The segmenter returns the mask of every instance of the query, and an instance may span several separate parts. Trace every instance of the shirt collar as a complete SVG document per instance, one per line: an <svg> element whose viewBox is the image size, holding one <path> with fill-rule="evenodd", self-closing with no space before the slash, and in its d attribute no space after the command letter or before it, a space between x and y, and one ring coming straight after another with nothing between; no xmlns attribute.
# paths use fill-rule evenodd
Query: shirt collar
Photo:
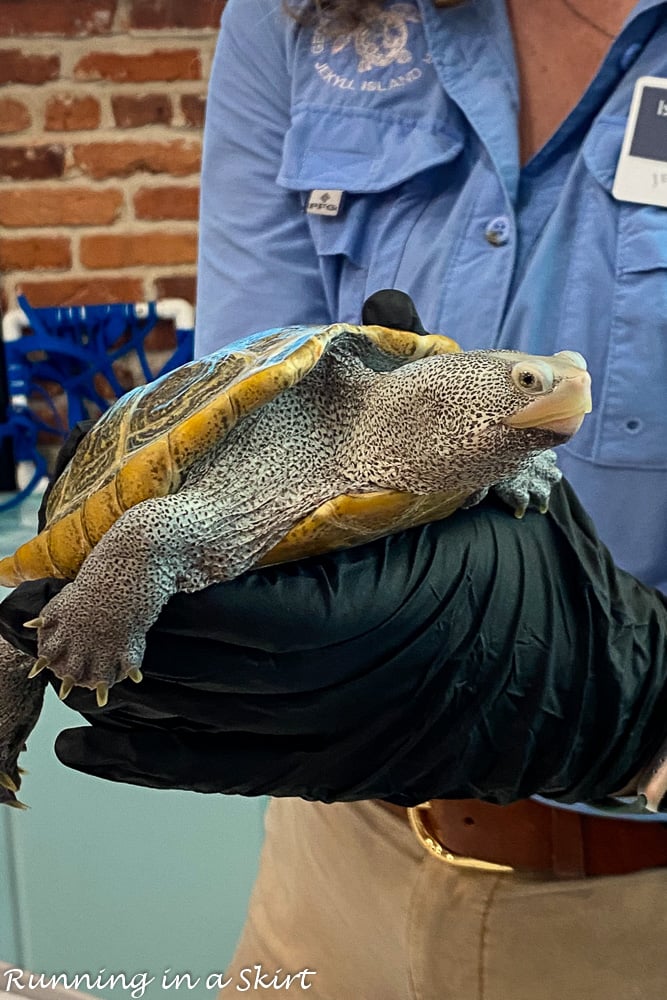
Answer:
<svg viewBox="0 0 667 1000"><path fill-rule="evenodd" d="M667 0L639 0L624 24L623 29L640 14L646 11L666 4Z"/></svg>
<svg viewBox="0 0 667 1000"><path fill-rule="evenodd" d="M477 0L452 8L435 8L431 0L418 0L434 66L446 92L458 105L484 143L497 172L512 198L518 183L518 157L517 130L513 125L518 114L518 86L511 34L504 0Z"/></svg>
<svg viewBox="0 0 667 1000"><path fill-rule="evenodd" d="M458 105L484 144L511 202L515 200L520 174L517 119L518 113L518 83L512 36L504 0L470 0L464 5L448 8L436 8L430 0L417 0L434 65L445 91ZM625 42L623 37L640 15L650 10L667 6L667 0L638 0L611 47L617 51ZM634 27L629 33L636 34Z"/></svg>

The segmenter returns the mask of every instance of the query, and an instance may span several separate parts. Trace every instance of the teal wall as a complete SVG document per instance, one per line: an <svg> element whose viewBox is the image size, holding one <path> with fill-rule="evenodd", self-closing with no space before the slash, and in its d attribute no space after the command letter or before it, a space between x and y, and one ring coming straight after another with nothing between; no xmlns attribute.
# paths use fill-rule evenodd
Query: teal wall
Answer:
<svg viewBox="0 0 667 1000"><path fill-rule="evenodd" d="M214 971L224 971L242 927L263 836L263 813L267 800L160 791L104 782L64 768L56 759L52 747L58 731L84 721L60 702L49 688L44 712L20 762L30 773L24 777L20 798L31 807L29 812L0 808L0 959L37 972L98 972L135 974L147 971L157 979L143 995L150 1000L164 994L159 981L166 969L203 977ZM28 506L20 515L0 515L0 553L7 551L9 538L35 522ZM216 996L202 986L173 992L193 998ZM119 984L114 990L94 990L94 994L116 999L131 995Z"/></svg>

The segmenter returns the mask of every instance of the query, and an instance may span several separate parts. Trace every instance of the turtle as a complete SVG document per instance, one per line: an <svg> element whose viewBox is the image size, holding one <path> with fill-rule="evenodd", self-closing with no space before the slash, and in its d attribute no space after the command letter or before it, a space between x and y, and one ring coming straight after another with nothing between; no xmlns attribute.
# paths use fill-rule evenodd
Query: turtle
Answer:
<svg viewBox="0 0 667 1000"><path fill-rule="evenodd" d="M409 35L408 23L421 21L419 11L410 4L395 3L385 10L378 4L373 6L371 28L368 21L358 27L349 35L344 35L332 44L332 54L336 55L352 41L359 59L357 72L365 73L375 68L385 68L395 62L403 64L412 61L412 56L407 46Z"/></svg>
<svg viewBox="0 0 667 1000"><path fill-rule="evenodd" d="M552 448L571 438L591 408L590 380L583 357L573 350L546 357L505 350L463 351L446 335L414 333L380 326L336 324L277 328L245 338L124 394L92 427L50 490L44 530L0 563L0 583L6 586L50 576L70 581L27 626L38 628L38 660L33 660L4 643L0 648L0 793L14 806L19 785L18 754L39 712L46 667L60 679L60 698L65 699L75 684L95 691L98 705L105 706L112 685L127 678L139 683L147 633L171 595L179 591L194 592L256 568L358 544L440 518L479 501L492 486L521 516L530 502L546 510L550 490L560 476Z"/></svg>

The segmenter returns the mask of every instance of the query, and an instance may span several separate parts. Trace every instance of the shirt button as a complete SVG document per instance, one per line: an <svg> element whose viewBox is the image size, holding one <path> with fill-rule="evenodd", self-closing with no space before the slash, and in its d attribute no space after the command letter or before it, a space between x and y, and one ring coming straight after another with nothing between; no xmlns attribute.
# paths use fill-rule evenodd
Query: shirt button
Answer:
<svg viewBox="0 0 667 1000"><path fill-rule="evenodd" d="M510 219L506 216L502 215L491 220L488 224L485 231L485 239L493 246L504 246L508 242L510 235Z"/></svg>

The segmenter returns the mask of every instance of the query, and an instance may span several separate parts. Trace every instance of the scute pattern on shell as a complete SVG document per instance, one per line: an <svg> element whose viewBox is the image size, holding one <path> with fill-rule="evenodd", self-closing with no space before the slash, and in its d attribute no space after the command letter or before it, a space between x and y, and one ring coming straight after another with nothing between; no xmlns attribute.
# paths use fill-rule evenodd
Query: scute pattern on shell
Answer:
<svg viewBox="0 0 667 1000"><path fill-rule="evenodd" d="M248 412L307 374L333 339L347 335L360 337L360 350L366 355L378 354L378 367L392 367L417 356L458 350L457 345L447 337L423 336L380 328L335 324L321 327L298 326L278 328L248 337L201 359L193 361L145 386L139 386L122 397L99 420L80 445L74 459L53 487L47 507L47 523L51 524L83 506L87 498L112 482L129 458L146 448L146 465L151 466L150 448L166 440L174 428L215 404L220 410L217 429L219 440ZM198 441L195 433L186 457L182 443L172 451L171 459L174 464L174 489L178 484L180 465L193 461L207 446L206 440ZM251 393L248 379L264 373L255 383ZM304 348L307 356L296 361L297 352ZM244 392L235 391L247 383Z"/></svg>
<svg viewBox="0 0 667 1000"><path fill-rule="evenodd" d="M110 409L104 413L95 426L96 434L89 433L85 440L85 460L81 460L81 468L76 478L70 475L70 465L53 485L47 504L47 523L57 517L61 517L82 503L88 493L101 488L113 478L121 461L124 438L123 427L128 409L140 388L132 390L126 394Z"/></svg>

